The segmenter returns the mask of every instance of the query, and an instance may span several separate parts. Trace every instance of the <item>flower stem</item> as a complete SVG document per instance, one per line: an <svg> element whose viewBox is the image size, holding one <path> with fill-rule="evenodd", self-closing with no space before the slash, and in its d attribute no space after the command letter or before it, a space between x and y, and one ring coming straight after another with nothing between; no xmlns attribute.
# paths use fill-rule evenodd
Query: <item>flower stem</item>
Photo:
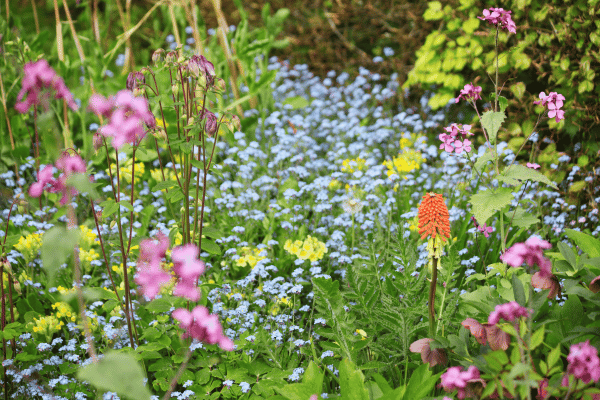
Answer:
<svg viewBox="0 0 600 400"><path fill-rule="evenodd" d="M430 326L429 327L429 334L430 338L434 337L436 331L435 310L434 304L435 298L436 287L437 275L437 269L438 261L437 257L433 256L432 261L432 276L430 286L429 297L428 302Z"/></svg>

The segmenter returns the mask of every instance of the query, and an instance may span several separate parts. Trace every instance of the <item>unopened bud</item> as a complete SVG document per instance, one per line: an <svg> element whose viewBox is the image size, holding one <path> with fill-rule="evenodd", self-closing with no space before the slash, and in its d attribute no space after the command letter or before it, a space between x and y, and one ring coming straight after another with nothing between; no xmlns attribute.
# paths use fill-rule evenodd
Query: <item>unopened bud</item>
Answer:
<svg viewBox="0 0 600 400"><path fill-rule="evenodd" d="M221 78L217 78L215 81L214 89L219 92L221 92L225 90L225 81Z"/></svg>
<svg viewBox="0 0 600 400"><path fill-rule="evenodd" d="M153 132L154 136L158 139L165 140L167 139L167 134L165 130L163 128L159 127Z"/></svg>
<svg viewBox="0 0 600 400"><path fill-rule="evenodd" d="M145 84L145 77L143 73L139 71L135 72L130 72L127 79L126 84L126 88L131 91L135 93L135 89L137 89L141 87L141 85Z"/></svg>
<svg viewBox="0 0 600 400"><path fill-rule="evenodd" d="M171 52L168 52L165 58L165 62L168 64L171 64L176 60L178 56L177 52L173 51L169 51Z"/></svg>
<svg viewBox="0 0 600 400"><path fill-rule="evenodd" d="M175 84L174 83L171 87L173 94L177 95L179 92L179 85Z"/></svg>
<svg viewBox="0 0 600 400"><path fill-rule="evenodd" d="M241 122L238 116L237 115L233 115L231 121L231 126L237 131L241 130Z"/></svg>
<svg viewBox="0 0 600 400"><path fill-rule="evenodd" d="M116 221L114 219L113 221L111 221L110 226L111 230L112 228L113 230L116 225Z"/></svg>
<svg viewBox="0 0 600 400"><path fill-rule="evenodd" d="M152 56L152 61L155 67L158 67L161 62L162 62L164 53L165 53L164 49L160 48L155 51L154 52Z"/></svg>

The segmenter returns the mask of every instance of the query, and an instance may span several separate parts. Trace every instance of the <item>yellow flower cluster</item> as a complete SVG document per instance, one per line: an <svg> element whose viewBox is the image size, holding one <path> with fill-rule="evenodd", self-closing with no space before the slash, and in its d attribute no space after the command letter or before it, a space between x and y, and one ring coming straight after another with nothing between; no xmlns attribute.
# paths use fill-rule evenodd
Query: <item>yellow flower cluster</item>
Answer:
<svg viewBox="0 0 600 400"><path fill-rule="evenodd" d="M292 303L288 297L276 297L275 302L268 311L274 316L277 315L281 309L286 307L291 306Z"/></svg>
<svg viewBox="0 0 600 400"><path fill-rule="evenodd" d="M73 322L75 322L77 318L76 314L74 312L68 304L64 302L58 302L53 304L52 305L52 309L56 310L56 315L55 313L56 318L64 318Z"/></svg>
<svg viewBox="0 0 600 400"><path fill-rule="evenodd" d="M120 179L125 182L129 184L131 183L131 173L132 161L133 160L129 159L123 163L120 163L119 174ZM145 166L143 162L135 163L135 174L138 180L136 183L140 183L139 178L144 174L145 170ZM111 163L110 171L111 170L114 178L116 175L116 163ZM108 169L105 171L107 175L110 175Z"/></svg>
<svg viewBox="0 0 600 400"><path fill-rule="evenodd" d="M96 242L97 235L96 232L89 228L83 225L80 226L81 233L80 248L88 250L93 246Z"/></svg>
<svg viewBox="0 0 600 400"><path fill-rule="evenodd" d="M331 179L333 180L329 183L328 188L330 190L335 191L341 188L342 187L342 183L339 180L335 179Z"/></svg>
<svg viewBox="0 0 600 400"><path fill-rule="evenodd" d="M34 318L33 324L34 324L33 328L33 332L43 334L49 337L54 333L59 331L64 324L63 322L58 320L53 314L49 316L45 316L40 318Z"/></svg>
<svg viewBox="0 0 600 400"><path fill-rule="evenodd" d="M73 293L77 290L74 287L69 289L66 288L58 285L57 290L60 294L66 295L65 294Z"/></svg>
<svg viewBox="0 0 600 400"><path fill-rule="evenodd" d="M162 182L163 180L162 173L160 169L153 169L149 171L151 176L156 182ZM164 168L165 178L167 181L170 180L176 181L176 177L175 174L171 168ZM164 192L166 190L164 189L160 189Z"/></svg>
<svg viewBox="0 0 600 400"><path fill-rule="evenodd" d="M81 249L79 253L80 262L81 266L84 271L88 271L91 267L91 261L99 259L100 255L93 249L91 249L88 251Z"/></svg>
<svg viewBox="0 0 600 400"><path fill-rule="evenodd" d="M262 249L247 247L242 247L241 251L243 255L235 261L235 265L242 268L248 266L252 268L256 265L258 261L266 258L266 256L261 256Z"/></svg>
<svg viewBox="0 0 600 400"><path fill-rule="evenodd" d="M413 150L407 150L399 154L391 160L384 161L383 165L388 168L387 175L389 177L395 174L402 177L408 173L420 169L421 164L425 161L420 152Z"/></svg>
<svg viewBox="0 0 600 400"><path fill-rule="evenodd" d="M34 260L38 253L41 247L42 243L42 235L37 233L33 233L23 237L20 237L18 243L13 246L23 255L23 256L27 264L28 263Z"/></svg>
<svg viewBox="0 0 600 400"><path fill-rule="evenodd" d="M341 171L343 172L352 173L356 171L360 171L365 170L367 169L366 164L366 160L362 159L359 157L355 158L357 159L347 159L343 161Z"/></svg>
<svg viewBox="0 0 600 400"><path fill-rule="evenodd" d="M322 259L324 255L327 251L325 244L317 239L312 237L310 235L303 241L297 240L293 242L288 239L284 246L284 250L290 253L295 255L299 258L303 260L309 260L312 262Z"/></svg>

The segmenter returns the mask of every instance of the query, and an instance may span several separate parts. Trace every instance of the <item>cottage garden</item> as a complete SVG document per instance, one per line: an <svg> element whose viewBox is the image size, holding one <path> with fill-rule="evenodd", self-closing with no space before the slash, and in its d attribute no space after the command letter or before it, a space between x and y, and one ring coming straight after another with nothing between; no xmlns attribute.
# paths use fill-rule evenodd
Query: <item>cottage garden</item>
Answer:
<svg viewBox="0 0 600 400"><path fill-rule="evenodd" d="M499 140L508 101L497 92L501 84L496 73L496 94L483 93L475 83L467 84L443 110L433 114L422 98L422 110L390 108L391 99L404 91L393 76L388 80L363 68L357 77L331 71L324 80L314 76L305 65L291 65L276 58L256 58L256 82L267 82L269 100L236 114L237 104L218 60L211 60L167 39L167 49L154 52L151 65L129 74L124 88L79 99L44 57L25 55L14 106L31 138L32 154L0 175L5 188L0 219L3 362L2 381L3 398L50 399L229 399L379 399L600 398L599 334L600 246L597 207L570 205L536 162L539 146L549 140L532 131L518 150ZM496 35L514 33L519 27L509 11L493 7L480 13L481 27ZM541 92L536 103L540 124L569 117L561 93ZM477 124L448 123L447 114L459 102L472 104ZM86 121L86 130L68 138L64 115L72 113ZM567 168L568 157L559 159L556 169ZM569 179L579 171L571 167Z"/></svg>

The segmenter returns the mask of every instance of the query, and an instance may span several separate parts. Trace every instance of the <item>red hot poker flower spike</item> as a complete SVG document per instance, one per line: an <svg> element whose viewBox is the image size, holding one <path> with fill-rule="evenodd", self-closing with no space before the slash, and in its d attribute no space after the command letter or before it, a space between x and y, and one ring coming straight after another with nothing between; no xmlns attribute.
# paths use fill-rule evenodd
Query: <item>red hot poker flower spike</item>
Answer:
<svg viewBox="0 0 600 400"><path fill-rule="evenodd" d="M447 207L441 194L431 193L427 193L423 198L418 210L418 226L421 239L425 239L429 236L433 238L439 234L443 241L450 237L449 213Z"/></svg>

